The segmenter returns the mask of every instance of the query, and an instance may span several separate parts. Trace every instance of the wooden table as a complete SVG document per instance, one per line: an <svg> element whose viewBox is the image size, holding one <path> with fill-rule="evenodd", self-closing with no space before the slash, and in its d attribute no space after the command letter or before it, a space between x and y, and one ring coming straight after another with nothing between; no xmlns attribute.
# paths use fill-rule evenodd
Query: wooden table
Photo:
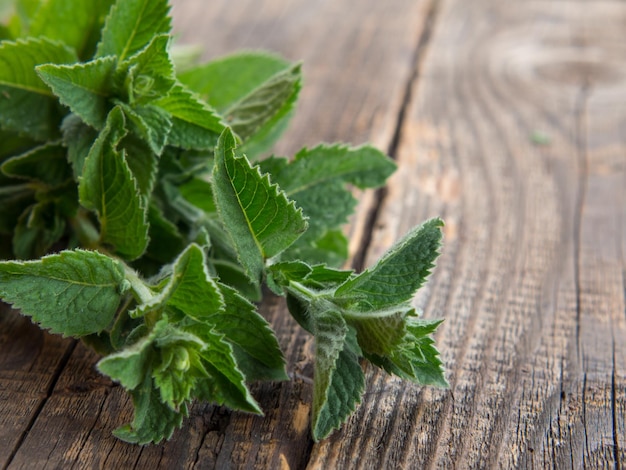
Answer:
<svg viewBox="0 0 626 470"><path fill-rule="evenodd" d="M350 229L355 266L367 265L412 226L432 215L446 218L444 252L433 277L415 301L429 317L447 318L437 335L451 389L422 388L367 369L367 391L360 408L341 431L314 445L308 431L311 390L311 340L289 317L281 298L271 298L260 307L276 328L294 379L288 383L259 385L253 390L267 415L261 419L197 403L184 427L165 445L137 447L115 440L110 431L131 418L131 404L122 390L93 370L98 357L76 342L46 334L12 311L0 314L0 465L4 468L266 468L270 469L517 468L625 468L626 456L626 3L617 1L379 0L176 0L172 11L181 42L202 44L205 59L241 48L267 48L304 63L306 82L297 116L277 152L286 155L319 141L373 142L396 159L400 168L385 191L364 194Z"/></svg>

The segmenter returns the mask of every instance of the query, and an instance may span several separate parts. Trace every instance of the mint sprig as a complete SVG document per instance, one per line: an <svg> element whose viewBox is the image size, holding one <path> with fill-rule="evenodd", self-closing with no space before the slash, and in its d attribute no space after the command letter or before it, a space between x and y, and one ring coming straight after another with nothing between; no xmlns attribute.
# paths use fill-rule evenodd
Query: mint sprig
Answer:
<svg viewBox="0 0 626 470"><path fill-rule="evenodd" d="M382 187L396 164L372 146L328 144L303 149L292 158L265 156L291 117L302 83L301 66L267 53L251 52L235 54L177 72L170 50L172 41L169 7L165 0L108 0L86 5L74 0L25 3L0 31L0 260L0 297L50 332L80 338L102 355L97 368L120 384L133 397L134 420L114 431L117 437L140 445L170 438L194 400L209 401L248 413L263 413L248 387L251 381L288 379L285 362L272 327L258 312L253 302L261 299L263 285L284 298L293 317L316 339L311 434L318 441L340 426L356 408L366 387L363 360L405 379L428 385L447 386L433 335L441 320L421 320L410 302L431 271L440 248L443 221L434 218L411 231L370 268L359 274L340 268L347 256L347 240L342 230L357 203L352 190Z"/></svg>

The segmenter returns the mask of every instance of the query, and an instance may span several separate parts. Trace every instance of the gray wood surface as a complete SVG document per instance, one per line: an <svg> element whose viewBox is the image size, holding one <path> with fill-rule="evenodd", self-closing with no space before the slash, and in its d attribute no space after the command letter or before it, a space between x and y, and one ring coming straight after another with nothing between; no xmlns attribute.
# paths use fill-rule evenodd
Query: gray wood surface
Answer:
<svg viewBox="0 0 626 470"><path fill-rule="evenodd" d="M432 279L414 301L430 317L446 318L436 337L452 388L446 390L418 387L367 368L368 383L363 402L344 428L316 445L308 435L312 341L289 317L281 299L269 298L260 308L277 330L293 379L287 383L257 385L253 391L267 415L252 417L205 404L196 404L183 428L162 446L135 447L115 440L110 432L131 417L132 409L124 391L93 370L98 357L74 341L45 334L14 312L0 311L0 467L5 468L262 468L296 469L471 468L624 468L626 462L626 3L615 1L549 1L505 2L494 0L338 0L175 0L173 12L180 42L201 44L206 59L242 48L267 48L304 63L305 84L297 116L277 151L285 156L320 141L372 142L396 158L400 169L383 192L364 193L350 229L355 265L369 264L416 223L438 214L446 220L444 250Z"/></svg>

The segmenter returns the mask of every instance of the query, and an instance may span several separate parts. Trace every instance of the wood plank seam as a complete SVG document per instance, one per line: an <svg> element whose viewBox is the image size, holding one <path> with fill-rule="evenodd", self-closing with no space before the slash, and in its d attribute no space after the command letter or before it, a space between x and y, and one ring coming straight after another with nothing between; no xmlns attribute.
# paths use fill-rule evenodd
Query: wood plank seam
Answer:
<svg viewBox="0 0 626 470"><path fill-rule="evenodd" d="M420 75L421 68L431 39L434 26L437 21L440 0L432 0L428 6L423 28L420 32L411 61L411 74L405 84L402 101L394 127L393 135L386 154L396 161L399 144L401 140L403 127L407 116L407 112L412 95L412 91ZM387 194L386 186L376 190L373 203L367 214L365 223L363 236L360 241L360 245L352 260L352 268L359 272L364 269L369 249L372 243L374 229L379 218L380 212Z"/></svg>
<svg viewBox="0 0 626 470"><path fill-rule="evenodd" d="M41 412L52 395L65 367L69 361L72 354L77 344L75 339L65 351L50 380L49 386L47 387L45 396L41 401L33 414L27 425L21 434L14 447L11 451L2 470L8 469L14 459L27 436L35 424Z"/></svg>

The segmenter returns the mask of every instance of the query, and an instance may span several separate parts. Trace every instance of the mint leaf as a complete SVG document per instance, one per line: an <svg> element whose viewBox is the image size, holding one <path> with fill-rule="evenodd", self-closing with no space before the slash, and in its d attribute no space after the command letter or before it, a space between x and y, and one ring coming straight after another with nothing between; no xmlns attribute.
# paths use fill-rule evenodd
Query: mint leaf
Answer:
<svg viewBox="0 0 626 470"><path fill-rule="evenodd" d="M102 32L102 38L97 48L97 57L110 56L117 56L119 61L123 61L145 47L156 35L170 33L171 25L169 15L169 7L166 0L118 0L111 9Z"/></svg>
<svg viewBox="0 0 626 470"><path fill-rule="evenodd" d="M57 205L52 202L44 201L35 204L26 209L19 219L14 231L13 240L13 252L16 258L21 259L30 259L40 257L46 254L57 241L63 236L66 226L65 218L61 214Z"/></svg>
<svg viewBox="0 0 626 470"><path fill-rule="evenodd" d="M374 267L368 269L359 275L350 279L336 289L335 298L358 304L358 308L363 311L368 311L390 307L409 301L425 281L434 266L434 261L438 257L442 236L441 228L444 223L439 219L432 219L422 224L414 229L386 253L381 258Z"/></svg>
<svg viewBox="0 0 626 470"><path fill-rule="evenodd" d="M84 162L88 155L94 140L98 137L98 132L93 128L84 123L80 117L71 113L64 118L61 128L63 135L63 143L67 150L67 157L73 169L74 178L77 179L82 175Z"/></svg>
<svg viewBox="0 0 626 470"><path fill-rule="evenodd" d="M15 132L0 130L0 142L2 142L2 146L0 148L0 162L4 161L8 157L21 154L36 145L36 142L29 138L20 136Z"/></svg>
<svg viewBox="0 0 626 470"><path fill-rule="evenodd" d="M212 314L224 308L223 298L219 288L207 272L205 255L201 247L195 244L190 244L175 262L168 282L161 292L148 303L140 305L131 315L140 316L159 307L169 306L174 307L185 315L197 321L202 322Z"/></svg>
<svg viewBox="0 0 626 470"><path fill-rule="evenodd" d="M257 284L253 284L239 263L235 261L231 261L222 258L231 258L236 259L236 254L226 253L219 254L214 247L211 250L214 255L220 257L210 259L210 265L215 272L221 283L234 288L245 298L252 302L260 302L262 299L261 285ZM224 233L227 239L229 237Z"/></svg>
<svg viewBox="0 0 626 470"><path fill-rule="evenodd" d="M158 106L171 115L172 127L168 137L168 144L185 149L213 150L218 140L220 134L226 126L218 115L206 104L180 84L176 84L168 95L153 102L154 106Z"/></svg>
<svg viewBox="0 0 626 470"><path fill-rule="evenodd" d="M284 378L284 362L277 342L268 323L256 313L254 306L233 289L222 284L218 285L212 279L207 271L206 257L201 247L191 243L174 264L168 282L157 295L131 312L131 316L141 316L147 313L167 308L172 318L184 325L189 325L189 331L194 332L214 329L214 332L207 332L211 340L215 340L214 334L224 334L224 340L236 345L236 356L245 362L244 366L252 363L262 366L261 371L264 376L270 375L274 378ZM256 369L250 369L246 375L254 375ZM194 323L189 323L187 319L193 319Z"/></svg>
<svg viewBox="0 0 626 470"><path fill-rule="evenodd" d="M312 272L302 281L307 285L322 290L336 286L348 280L354 273L353 271L336 269L323 265L316 265L312 267Z"/></svg>
<svg viewBox="0 0 626 470"><path fill-rule="evenodd" d="M392 174L396 167L395 163L376 148L366 145L355 148L340 144L330 145L323 144L311 149L304 148L295 155L294 160L287 165L283 165L275 176L287 193L294 197L324 182L336 180L352 184L361 189L378 187L384 184L387 178Z"/></svg>
<svg viewBox="0 0 626 470"><path fill-rule="evenodd" d="M233 349L223 336L214 330L208 325L201 323L189 325L190 330L205 342L206 348L201 352L202 364L209 376L205 379L200 379L195 382L194 396L203 400L226 405L231 408L258 414L262 414L260 407L249 391L245 383L245 377L238 367L234 357Z"/></svg>
<svg viewBox="0 0 626 470"><path fill-rule="evenodd" d="M416 314L413 309L408 310L405 308L403 309L377 310L373 312L344 312L346 319L356 330L358 339L362 349L366 352L383 356L391 354L405 337L407 332L406 327L407 318Z"/></svg>
<svg viewBox="0 0 626 470"><path fill-rule="evenodd" d="M100 30L104 23L104 19L115 0L103 0L86 2L82 0L46 0L34 13L29 32L29 36L44 36L50 39L60 41L74 49L80 59L84 60L92 56L95 51L95 47L100 38Z"/></svg>
<svg viewBox="0 0 626 470"><path fill-rule="evenodd" d="M346 324L339 312L330 310L321 312L315 315L315 346L314 387L312 409L312 433L314 440L318 441L328 436L332 431L340 426L355 409L360 400L364 389L365 381L364 374L358 361L360 352L354 331Z"/></svg>
<svg viewBox="0 0 626 470"><path fill-rule="evenodd" d="M412 317L410 313L406 325L406 333L399 345L385 357L375 353L364 352L366 357L374 364L390 373L405 379L411 380L424 385L430 385L442 387L449 386L444 375L444 371L438 350L434 347L434 340L430 336L443 320L420 320Z"/></svg>
<svg viewBox="0 0 626 470"><path fill-rule="evenodd" d="M277 182L290 198L294 199L310 219L308 232L296 242L287 255L291 257L301 258L311 263L327 263L340 266L347 255L347 240L337 229L347 222L357 202L347 187L350 184L363 189L381 186L396 167L392 160L370 145L353 148L343 145L321 145L311 149L302 149L291 162L276 157L265 160L260 164L262 169L272 174L273 180Z"/></svg>
<svg viewBox="0 0 626 470"><path fill-rule="evenodd" d="M306 237L309 239L308 244L306 239L297 241L287 252L285 256L298 258L306 260L309 264L327 264L331 266L340 266L344 264L348 257L348 240L346 236L339 228L335 230L328 230L313 241L310 241L311 237Z"/></svg>
<svg viewBox="0 0 626 470"><path fill-rule="evenodd" d="M270 265L267 269L267 283L269 288L277 295L284 295L284 291L282 287L288 285L290 281L300 281L306 278L311 273L312 269L308 264L300 261L291 261L287 262L281 262Z"/></svg>
<svg viewBox="0 0 626 470"><path fill-rule="evenodd" d="M115 147L125 132L123 115L120 109L116 107L111 112L106 125L93 145L84 164L83 175L79 181L79 189L80 201L86 208L94 210L98 215L102 242L112 245L119 254L127 259L135 259L145 251L148 241L147 209L144 198L140 196L137 183L129 168L124 150L118 152Z"/></svg>
<svg viewBox="0 0 626 470"><path fill-rule="evenodd" d="M176 226L171 221L166 218L162 212L155 204L150 204L148 215L149 229L149 243L146 251L140 259L141 267L138 269L145 274L156 274L160 269L162 265L170 263L176 258L186 245L182 235Z"/></svg>
<svg viewBox="0 0 626 470"><path fill-rule="evenodd" d="M124 135L119 144L119 148L125 150L127 163L137 183L139 191L142 197L147 198L151 196L157 177L159 160L146 141L132 133Z"/></svg>
<svg viewBox="0 0 626 470"><path fill-rule="evenodd" d="M215 213L217 210L213 197L213 192L211 184L202 178L194 177L179 186L180 194L189 202L206 213Z"/></svg>
<svg viewBox="0 0 626 470"><path fill-rule="evenodd" d="M264 86L280 73L288 73L290 63L277 56L263 52L244 52L230 55L196 67L179 74L179 79L191 89L200 94L211 105L226 115L228 109L248 96L252 96L255 92L261 94ZM300 84L299 82L293 91L280 107L277 102L272 116L254 132L254 136L246 139L242 151L250 157L256 157L269 148L282 133L286 126L298 95Z"/></svg>
<svg viewBox="0 0 626 470"><path fill-rule="evenodd" d="M167 141L169 133L172 127L172 123L167 112L158 107L149 105L132 107L118 101L118 104L123 110L132 131L139 137L149 145L151 151L157 155L161 155Z"/></svg>
<svg viewBox="0 0 626 470"><path fill-rule="evenodd" d="M97 366L99 371L107 375L119 383L128 390L132 390L138 387L145 379L146 373L150 373L150 368L152 357L155 353L153 346L155 339L167 328L167 320L165 319L157 322L151 332L146 336L140 339L135 343L115 353L108 355L98 362Z"/></svg>
<svg viewBox="0 0 626 470"><path fill-rule="evenodd" d="M20 217L28 207L34 203L34 192L28 183L16 184L8 185L0 189L0 233L4 235L12 235Z"/></svg>
<svg viewBox="0 0 626 470"><path fill-rule="evenodd" d="M286 115L295 102L301 86L301 65L296 65L286 70L279 72L253 91L229 107L224 113L233 130L244 142L259 132L264 126L273 121L277 122Z"/></svg>
<svg viewBox="0 0 626 470"><path fill-rule="evenodd" d="M151 443L158 443L165 439L170 439L175 429L181 426L183 418L188 415L187 405L183 404L178 410L174 410L161 401L160 392L156 389L151 376L151 371L147 371L140 386L131 391L134 407L134 417L132 423L116 429L113 433L118 438L127 442L143 445Z"/></svg>
<svg viewBox="0 0 626 470"><path fill-rule="evenodd" d="M118 70L126 73L125 84L128 101L131 105L146 104L153 100L166 96L176 81L173 64L168 53L170 39L169 35L162 34L157 36L143 49L118 65Z"/></svg>
<svg viewBox="0 0 626 470"><path fill-rule="evenodd" d="M157 322L149 334L123 350L105 357L98 365L99 369L123 385L127 389L134 389L141 384L146 373L151 373L155 386L159 392L161 401L173 409L178 409L187 402L191 400L191 392L197 379L207 377L207 373L201 363L200 352L206 348L206 344L195 335L167 323L169 318L165 317Z"/></svg>
<svg viewBox="0 0 626 470"><path fill-rule="evenodd" d="M38 76L34 70L37 65L49 63L70 63L76 60L74 53L64 45L42 38L38 39L30 38L26 40L19 40L15 42L3 41L0 45L0 127L32 138L39 141L46 141L57 137L61 114L55 99L49 88Z"/></svg>
<svg viewBox="0 0 626 470"><path fill-rule="evenodd" d="M173 409L177 409L192 399L191 392L197 380L209 376L202 363L202 354L209 346L195 334L170 325L154 339L154 347L157 352L152 363L153 367L152 372L154 383L159 390L161 397L161 401L167 404Z"/></svg>
<svg viewBox="0 0 626 470"><path fill-rule="evenodd" d="M275 55L263 52L256 52L246 51L219 58L208 63L197 66L178 74L179 80L207 100L210 105L223 112L230 106L252 92L277 73L283 71L289 67L289 62Z"/></svg>
<svg viewBox="0 0 626 470"><path fill-rule="evenodd" d="M13 34L13 37L19 37L27 35L33 18L43 2L43 0L15 0L12 2L16 13L10 19L8 23L9 28Z"/></svg>
<svg viewBox="0 0 626 470"><path fill-rule="evenodd" d="M283 380L287 378L284 359L277 340L270 325L262 316L257 313L254 305L247 300L235 290L223 284L219 284L226 308L216 312L209 316L206 321L214 325L216 330L225 335L224 339L233 345L238 365L248 380Z"/></svg>
<svg viewBox="0 0 626 470"><path fill-rule="evenodd" d="M296 207L277 186L271 184L267 175L262 175L258 168L252 167L245 157L234 157L235 140L231 131L226 129L220 137L216 151L213 177L214 199L226 228L238 252L240 260L252 282L259 283L263 271L265 259L275 256L292 244L306 230L307 224L301 210Z"/></svg>
<svg viewBox="0 0 626 470"><path fill-rule="evenodd" d="M47 64L36 67L37 72L43 81L48 84L61 103L67 106L86 123L97 129L101 129L104 125L110 106L108 99L113 93L114 79L113 81L116 62L114 57L105 57L84 64L64 65Z"/></svg>
<svg viewBox="0 0 626 470"><path fill-rule="evenodd" d="M43 327L55 333L77 337L99 332L108 327L112 321L120 301L124 277L124 270L120 263L104 255L95 252L77 250L44 257L40 260L23 262L5 261L0 262L0 297L5 301L12 304Z"/></svg>
<svg viewBox="0 0 626 470"><path fill-rule="evenodd" d="M22 179L54 187L58 186L72 178L72 171L67 160L67 151L61 144L51 143L36 147L25 153L6 160L0 167L0 170L6 175L15 178Z"/></svg>

